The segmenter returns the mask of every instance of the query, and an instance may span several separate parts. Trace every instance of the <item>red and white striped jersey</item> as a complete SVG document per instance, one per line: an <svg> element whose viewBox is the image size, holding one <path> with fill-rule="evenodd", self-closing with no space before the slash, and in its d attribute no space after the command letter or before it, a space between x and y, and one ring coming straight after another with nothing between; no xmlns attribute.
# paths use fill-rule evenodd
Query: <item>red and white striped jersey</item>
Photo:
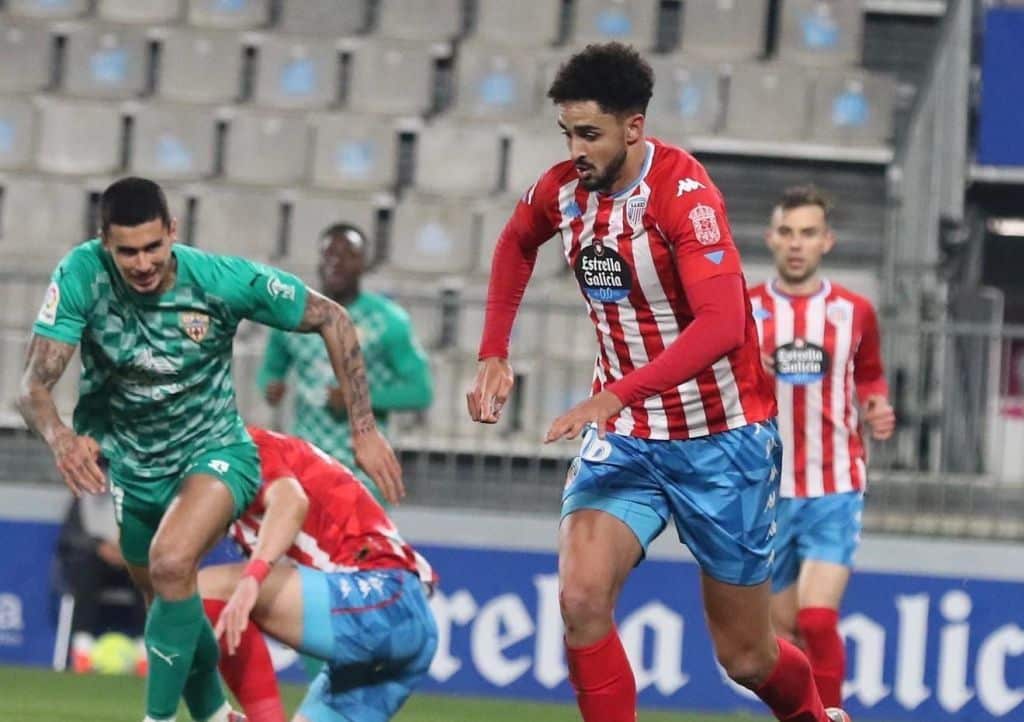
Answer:
<svg viewBox="0 0 1024 722"><path fill-rule="evenodd" d="M784 447L781 493L784 497L816 497L866 488L865 453L854 392L862 404L869 396L888 393L883 371L877 317L869 300L825 279L819 292L806 296L789 296L770 284L760 284L751 290L754 317L764 353L774 359L779 428Z"/></svg>
<svg viewBox="0 0 1024 722"><path fill-rule="evenodd" d="M535 239L538 245L556 234L562 242L564 255L577 278L599 341L593 384L593 393L657 358L695 318L686 295L687 286L715 276L743 273L726 215L724 200L701 164L684 150L647 138L646 157L641 174L632 185L613 195L585 190L572 161L561 162L545 172L519 203L504 232ZM626 407L606 426L613 433L653 439L688 439L733 429L775 416L771 382L761 367L753 321L749 318L749 298L744 297L748 318L744 344L686 382Z"/></svg>
<svg viewBox="0 0 1024 722"><path fill-rule="evenodd" d="M232 527L232 535L247 554L252 554L266 509L266 491L280 478L295 478L308 496L309 506L305 521L293 544L286 553L289 558L303 565L327 572L349 572L395 568L408 570L418 574L425 583L433 585L438 579L427 561L403 540L384 510L356 477L343 465L312 444L301 439L250 426L248 430L259 450L262 483L257 497Z"/></svg>

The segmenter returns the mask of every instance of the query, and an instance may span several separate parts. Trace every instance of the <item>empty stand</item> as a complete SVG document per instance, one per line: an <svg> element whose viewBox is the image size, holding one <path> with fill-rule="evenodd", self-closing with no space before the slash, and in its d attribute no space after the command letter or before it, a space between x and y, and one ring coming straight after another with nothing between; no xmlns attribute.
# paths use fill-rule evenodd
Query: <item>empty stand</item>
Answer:
<svg viewBox="0 0 1024 722"><path fill-rule="evenodd" d="M861 3L842 0L782 0L781 6L780 35L778 43L778 55L781 60L818 67L852 65L861 60L864 19Z"/></svg>
<svg viewBox="0 0 1024 722"><path fill-rule="evenodd" d="M368 9L364 0L289 0L281 4L281 12L278 27L282 32L299 34L320 35L335 37L351 35L362 31L367 27Z"/></svg>
<svg viewBox="0 0 1024 722"><path fill-rule="evenodd" d="M443 194L483 195L497 190L500 170L500 138L493 124L463 124L451 122L440 122L431 125L417 136L415 184L420 191Z"/></svg>
<svg viewBox="0 0 1024 722"><path fill-rule="evenodd" d="M52 38L46 26L42 24L21 21L5 22L0 29L0 92L7 93L42 90L51 83L51 58L53 51Z"/></svg>
<svg viewBox="0 0 1024 722"><path fill-rule="evenodd" d="M473 33L476 40L496 45L527 48L550 45L558 40L560 28L561 0L518 0L514 3L507 0L477 0L476 21Z"/></svg>
<svg viewBox="0 0 1024 722"><path fill-rule="evenodd" d="M753 64L740 64L735 66L730 79L726 120L726 132L732 136L770 141L793 141L803 139L806 131L809 108L809 89L806 74L799 67L789 66Z"/></svg>
<svg viewBox="0 0 1024 722"><path fill-rule="evenodd" d="M271 259L277 253L281 227L281 208L278 193L270 190L242 189L223 186L207 186L196 190L193 245L208 251L243 256L263 261Z"/></svg>
<svg viewBox="0 0 1024 722"><path fill-rule="evenodd" d="M134 118L131 170L135 174L162 180L174 180L197 179L213 174L217 120L213 112L208 108L184 106L146 106L139 109Z"/></svg>
<svg viewBox="0 0 1024 722"><path fill-rule="evenodd" d="M85 14L89 9L90 4L89 0L8 0L5 5L8 12L13 15L32 18L55 19L68 19L78 17Z"/></svg>
<svg viewBox="0 0 1024 722"><path fill-rule="evenodd" d="M522 194L538 180L542 173L555 164L570 158L566 140L556 123L556 116L552 109L547 119L515 126L511 131L506 186L510 193Z"/></svg>
<svg viewBox="0 0 1024 722"><path fill-rule="evenodd" d="M0 254L4 259L5 267L37 271L48 274L64 254L95 231L87 228L88 192L76 182L49 178L45 179L15 176L0 177L2 192L0 211ZM41 296L32 302L36 307L41 300Z"/></svg>
<svg viewBox="0 0 1024 722"><path fill-rule="evenodd" d="M462 25L462 0L379 0L376 33L387 37L423 40L445 40L453 38L460 33Z"/></svg>
<svg viewBox="0 0 1024 722"><path fill-rule="evenodd" d="M225 154L225 174L229 179L245 183L264 184L297 184L305 178L308 158L310 130L305 116L301 114L278 114L259 111L236 109L230 119Z"/></svg>
<svg viewBox="0 0 1024 722"><path fill-rule="evenodd" d="M823 71L814 80L814 93L811 134L815 140L841 145L855 144L884 145L889 141L893 131L893 118L895 83L890 76L852 69L838 69L829 72Z"/></svg>
<svg viewBox="0 0 1024 722"><path fill-rule="evenodd" d="M365 38L354 46L351 56L348 88L346 94L348 108L356 111L396 115L420 115L433 106L435 47L428 43Z"/></svg>
<svg viewBox="0 0 1024 722"><path fill-rule="evenodd" d="M195 29L183 27L161 30L161 60L157 83L157 93L164 99L195 103L207 103L228 102L236 100L240 96L244 49L241 37L237 33L221 31Z"/></svg>
<svg viewBox="0 0 1024 722"><path fill-rule="evenodd" d="M474 118L492 118L498 120L509 121L530 116L537 112L539 67L532 53L508 46L497 46L488 42L468 42L460 48L457 67L456 112L462 116Z"/></svg>
<svg viewBox="0 0 1024 722"><path fill-rule="evenodd" d="M30 166L33 158L35 130L35 109L30 99L14 96L0 96L0 169L7 170L24 169Z"/></svg>
<svg viewBox="0 0 1024 722"><path fill-rule="evenodd" d="M683 20L681 49L684 53L714 59L751 60L761 56L765 51L768 22L768 0L687 0L683 5Z"/></svg>
<svg viewBox="0 0 1024 722"><path fill-rule="evenodd" d="M145 90L149 60L148 43L142 29L130 26L113 26L82 23L70 28L66 31L66 56L64 69L63 90L68 94L84 97L117 99L137 96Z"/></svg>
<svg viewBox="0 0 1024 722"><path fill-rule="evenodd" d="M113 22L130 23L164 23L177 21L181 17L183 6L182 0L99 0L97 8L99 17Z"/></svg>
<svg viewBox="0 0 1024 722"><path fill-rule="evenodd" d="M648 112L647 132L672 142L681 143L687 136L714 133L718 129L724 105L718 67L686 57L676 55L656 57L650 60L657 80Z"/></svg>
<svg viewBox="0 0 1024 722"><path fill-rule="evenodd" d="M315 109L324 108L338 101L338 73L340 65L340 55L332 42L268 34L261 36L259 47L259 59L255 87L255 101L261 105L285 109Z"/></svg>
<svg viewBox="0 0 1024 722"><path fill-rule="evenodd" d="M481 203L481 230L478 238L479 248L476 254L477 261L475 272L482 275L490 274L494 248L502 230L514 211L521 195L505 195ZM545 279L568 273L568 268L562 248L561 236L557 235L540 247L532 278L531 284L536 285Z"/></svg>
<svg viewBox="0 0 1024 722"><path fill-rule="evenodd" d="M474 255L478 230L478 214L471 199L432 196L421 194L408 194L395 208L387 264L388 268L406 274L415 274L423 277L464 275L474 267L476 260Z"/></svg>
<svg viewBox="0 0 1024 722"><path fill-rule="evenodd" d="M213 28L252 29L266 26L270 18L270 0L189 0L188 21L194 25Z"/></svg>
<svg viewBox="0 0 1024 722"><path fill-rule="evenodd" d="M394 185L397 169L397 139L396 130L387 118L346 113L315 116L314 121L313 181L316 186L346 190L384 190Z"/></svg>
<svg viewBox="0 0 1024 722"><path fill-rule="evenodd" d="M642 50L648 50L653 46L655 38L655 26L658 16L659 0L576 0L571 40L576 45L599 42L616 41L631 44Z"/></svg>
<svg viewBox="0 0 1024 722"><path fill-rule="evenodd" d="M41 115L37 145L37 166L42 170L55 173L80 174L96 174L113 173L121 168L123 121L120 109L107 103L68 100L46 97L41 103Z"/></svg>

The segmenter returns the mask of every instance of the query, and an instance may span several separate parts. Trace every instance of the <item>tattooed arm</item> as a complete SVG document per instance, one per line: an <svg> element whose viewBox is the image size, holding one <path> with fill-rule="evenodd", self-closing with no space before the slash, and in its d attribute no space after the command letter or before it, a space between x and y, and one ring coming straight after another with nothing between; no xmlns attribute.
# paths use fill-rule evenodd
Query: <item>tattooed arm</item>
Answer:
<svg viewBox="0 0 1024 722"><path fill-rule="evenodd" d="M56 465L66 484L76 496L84 492L99 493L105 490L105 478L97 462L100 447L92 438L78 435L61 421L52 397L52 389L60 378L74 353L75 346L35 334L31 339L17 403L19 410L27 425L44 439L54 454Z"/></svg>
<svg viewBox="0 0 1024 722"><path fill-rule="evenodd" d="M396 503L404 494L400 466L390 446L378 430L372 410L364 360L359 344L355 327L348 312L339 304L309 289L305 310L297 332L318 332L323 339L339 386L345 398L352 435L353 450L356 460L375 482L389 502Z"/></svg>

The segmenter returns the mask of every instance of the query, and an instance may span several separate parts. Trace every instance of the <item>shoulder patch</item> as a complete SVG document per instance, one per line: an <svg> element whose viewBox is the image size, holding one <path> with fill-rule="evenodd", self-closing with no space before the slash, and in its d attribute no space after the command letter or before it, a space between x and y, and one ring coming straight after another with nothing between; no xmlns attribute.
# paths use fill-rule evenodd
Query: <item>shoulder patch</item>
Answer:
<svg viewBox="0 0 1024 722"><path fill-rule="evenodd" d="M691 223L698 242L703 245L712 245L720 241L721 235L715 211L712 207L702 204L697 204L690 212L688 217Z"/></svg>
<svg viewBox="0 0 1024 722"><path fill-rule="evenodd" d="M56 323L56 317L60 299L60 290L57 282L51 282L48 287L45 295L44 300L37 317L37 322L52 326Z"/></svg>
<svg viewBox="0 0 1024 722"><path fill-rule="evenodd" d="M290 284L284 283L274 276L270 275L267 280L267 292L272 298L276 299L280 298L289 301L295 301L295 287Z"/></svg>

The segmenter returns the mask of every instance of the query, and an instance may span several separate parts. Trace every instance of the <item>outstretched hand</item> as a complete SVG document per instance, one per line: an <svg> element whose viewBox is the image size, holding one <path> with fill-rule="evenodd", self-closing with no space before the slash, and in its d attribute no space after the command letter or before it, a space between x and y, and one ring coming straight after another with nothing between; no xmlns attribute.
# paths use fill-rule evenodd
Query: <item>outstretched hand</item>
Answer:
<svg viewBox="0 0 1024 722"><path fill-rule="evenodd" d="M545 443L551 443L563 438L571 440L576 438L587 425L595 424L599 438L605 438L605 428L607 420L622 410L623 405L620 399L614 394L608 391L602 391L596 395L578 404L565 414L554 420L545 437Z"/></svg>
<svg viewBox="0 0 1024 722"><path fill-rule="evenodd" d="M401 466L391 446L376 427L356 434L352 438L352 444L355 460L370 477L390 504L397 504L405 495Z"/></svg>
<svg viewBox="0 0 1024 722"><path fill-rule="evenodd" d="M473 387L466 395L468 412L473 421L491 424L497 423L514 385L514 375L507 359L495 357L480 360Z"/></svg>
<svg viewBox="0 0 1024 722"><path fill-rule="evenodd" d="M240 644L241 636L248 626L250 614L257 600L259 591L259 582L251 576L243 576L221 614L214 629L215 635L219 639L224 635L229 655L233 655Z"/></svg>
<svg viewBox="0 0 1024 722"><path fill-rule="evenodd" d="M56 465L65 483L75 496L80 496L84 493L99 494L106 491L106 478L99 465L100 449L99 445L92 437L76 435L70 428L65 428L55 436L50 445L54 456Z"/></svg>

